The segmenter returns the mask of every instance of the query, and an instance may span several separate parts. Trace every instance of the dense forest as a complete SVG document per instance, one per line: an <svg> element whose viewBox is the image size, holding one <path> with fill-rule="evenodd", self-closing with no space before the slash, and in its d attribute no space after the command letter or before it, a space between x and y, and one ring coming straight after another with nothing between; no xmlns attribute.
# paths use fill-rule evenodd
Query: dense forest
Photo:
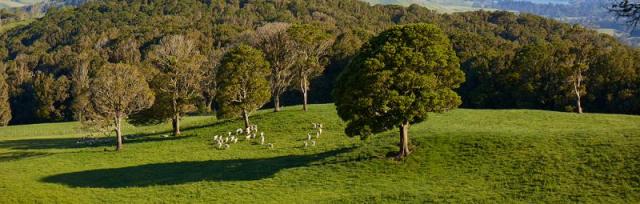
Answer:
<svg viewBox="0 0 640 204"><path fill-rule="evenodd" d="M194 78L203 82L197 94L187 97L195 101L189 113L203 113L216 109L215 96L215 77L209 72L220 69L221 54L240 44L248 44L264 50L271 48L259 45L261 34L282 24L295 25L310 25L331 34L326 52L316 54L324 69L311 81L308 91L309 102L318 103L333 102L331 94L335 80L363 43L376 34L395 25L422 22L438 25L448 35L460 60L460 65L466 76L466 81L458 91L466 108L525 108L567 111L578 111L581 106L587 112L640 114L640 68L638 51L622 44L612 37L594 31L533 15L483 11L449 14L440 14L422 7L374 6L355 0L282 0L260 1L236 0L112 0L89 2L77 8L53 8L43 17L28 25L11 30L0 37L1 72L9 89L5 91L11 108L12 124L58 121L81 120L85 112L90 79L96 75L95 68L108 63L127 63L138 67L152 86L159 71L154 69L158 56L158 47L166 36L183 35L193 41L198 53L205 58L199 66L201 75ZM302 104L302 96L296 83L285 84L281 104ZM267 56L272 65L277 64Z"/></svg>

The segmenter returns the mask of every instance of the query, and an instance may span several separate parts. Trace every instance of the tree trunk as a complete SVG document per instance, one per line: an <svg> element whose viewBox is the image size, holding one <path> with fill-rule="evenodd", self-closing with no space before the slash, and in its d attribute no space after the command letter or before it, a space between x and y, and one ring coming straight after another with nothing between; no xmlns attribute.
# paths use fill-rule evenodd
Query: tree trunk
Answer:
<svg viewBox="0 0 640 204"><path fill-rule="evenodd" d="M180 117L179 113L176 113L173 118L172 121L172 125L174 133L174 136L179 136L181 134L180 127Z"/></svg>
<svg viewBox="0 0 640 204"><path fill-rule="evenodd" d="M308 95L307 91L303 91L303 111L306 111L304 112L308 111Z"/></svg>
<svg viewBox="0 0 640 204"><path fill-rule="evenodd" d="M306 77L307 76L303 77L302 78L300 84L301 91L303 95L303 111L308 111L308 89Z"/></svg>
<svg viewBox="0 0 640 204"><path fill-rule="evenodd" d="M245 128L249 128L250 125L249 116L247 111L243 109L242 114L244 120Z"/></svg>
<svg viewBox="0 0 640 204"><path fill-rule="evenodd" d="M577 111L580 115L581 114L583 113L583 109L581 105L581 96L580 89L582 81L582 75L579 73L578 73L576 78L573 84L574 84L574 91L576 95L576 101Z"/></svg>
<svg viewBox="0 0 640 204"><path fill-rule="evenodd" d="M279 112L281 111L280 106L280 97L279 95L275 95L274 98L274 112Z"/></svg>
<svg viewBox="0 0 640 204"><path fill-rule="evenodd" d="M117 138L116 143L116 151L119 151L123 149L123 138L122 133L121 120L119 116L116 116L115 121L116 125L115 123L116 128L115 126L115 130Z"/></svg>
<svg viewBox="0 0 640 204"><path fill-rule="evenodd" d="M406 157L411 153L409 149L409 140L408 133L409 127L410 125L408 121L404 121L402 125L400 127L400 142L399 144L400 150L398 154L397 159L402 159Z"/></svg>

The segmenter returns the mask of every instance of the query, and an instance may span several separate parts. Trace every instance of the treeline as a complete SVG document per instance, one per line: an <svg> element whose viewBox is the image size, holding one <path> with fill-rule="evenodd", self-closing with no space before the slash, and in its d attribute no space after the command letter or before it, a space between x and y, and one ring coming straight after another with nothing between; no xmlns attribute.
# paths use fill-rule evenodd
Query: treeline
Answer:
<svg viewBox="0 0 640 204"><path fill-rule="evenodd" d="M284 104L301 104L306 94L310 102L330 102L334 80L364 42L374 35L395 25L422 22L436 24L449 35L467 79L458 91L463 99L463 107L476 108L534 108L577 112L579 100L586 112L640 113L640 77L637 51L621 44L613 38L578 27L532 15L482 11L456 14L439 14L421 7L371 6L356 0L282 0L262 1L228 0L116 0L90 2L78 8L53 8L42 18L27 26L15 29L1 36L0 56L8 90L4 91L9 99L13 124L54 121L81 120L87 109L89 84L97 69L107 64L126 63L139 68L156 93L156 105L166 96L160 93L159 73L167 73L158 62L158 49L169 36L181 35L194 42L194 51L203 58L196 68L198 74L187 78L200 82L197 89L178 101L190 101L180 108L181 113L208 112L220 107L216 102L217 81L213 74L224 68L219 65L225 53L241 44L251 45L263 52L270 65L270 84L272 107ZM165 114L176 111L152 108L149 114ZM300 66L313 68L303 75L293 69ZM136 119L169 118L144 116ZM309 35L306 30L313 30L319 35ZM282 83L274 84L274 76ZM0 110L8 108L0 102ZM318 45L304 42L325 42ZM322 52L310 53L320 47Z"/></svg>

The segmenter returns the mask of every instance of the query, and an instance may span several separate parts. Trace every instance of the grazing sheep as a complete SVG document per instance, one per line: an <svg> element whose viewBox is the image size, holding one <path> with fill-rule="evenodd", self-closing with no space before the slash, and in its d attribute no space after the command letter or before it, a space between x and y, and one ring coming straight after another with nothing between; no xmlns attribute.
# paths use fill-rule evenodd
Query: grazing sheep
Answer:
<svg viewBox="0 0 640 204"><path fill-rule="evenodd" d="M317 131L316 136L317 139L320 138L320 132L318 132Z"/></svg>
<svg viewBox="0 0 640 204"><path fill-rule="evenodd" d="M302 142L304 143L304 148L307 148L308 146L308 142L306 141Z"/></svg>
<svg viewBox="0 0 640 204"><path fill-rule="evenodd" d="M232 134L232 132L228 132L228 136L229 138Z"/></svg>
<svg viewBox="0 0 640 204"><path fill-rule="evenodd" d="M218 149L221 149L223 145L222 141L221 143L220 141L218 144Z"/></svg>
<svg viewBox="0 0 640 204"><path fill-rule="evenodd" d="M227 143L229 141L229 137L226 137L224 141L224 143Z"/></svg>
<svg viewBox="0 0 640 204"><path fill-rule="evenodd" d="M251 140L252 136L253 135L248 135L244 138L246 138L246 140Z"/></svg>
<svg viewBox="0 0 640 204"><path fill-rule="evenodd" d="M264 145L264 142L265 138L263 133L260 137L260 141L261 143L259 144Z"/></svg>
<svg viewBox="0 0 640 204"><path fill-rule="evenodd" d="M318 134L321 135L323 131L322 128L318 128Z"/></svg>
<svg viewBox="0 0 640 204"><path fill-rule="evenodd" d="M274 148L274 144L270 143L268 145L269 149L273 149Z"/></svg>
<svg viewBox="0 0 640 204"><path fill-rule="evenodd" d="M320 129L323 128L323 124L321 123L319 123L318 125L318 129L319 127Z"/></svg>
<svg viewBox="0 0 640 204"><path fill-rule="evenodd" d="M314 129L316 129L318 127L317 124L318 123L312 123Z"/></svg>
<svg viewBox="0 0 640 204"><path fill-rule="evenodd" d="M311 134L309 132L307 135L307 140L311 140L312 138Z"/></svg>
<svg viewBox="0 0 640 204"><path fill-rule="evenodd" d="M215 135L214 137L214 141L218 140L219 135Z"/></svg>
<svg viewBox="0 0 640 204"><path fill-rule="evenodd" d="M230 148L230 145L229 144L225 144L224 147L225 150Z"/></svg>
<svg viewBox="0 0 640 204"><path fill-rule="evenodd" d="M239 134L243 134L243 129L241 128L239 128L236 130L236 134L241 135Z"/></svg>
<svg viewBox="0 0 640 204"><path fill-rule="evenodd" d="M233 139L234 144L238 142L238 138L234 138L234 141Z"/></svg>

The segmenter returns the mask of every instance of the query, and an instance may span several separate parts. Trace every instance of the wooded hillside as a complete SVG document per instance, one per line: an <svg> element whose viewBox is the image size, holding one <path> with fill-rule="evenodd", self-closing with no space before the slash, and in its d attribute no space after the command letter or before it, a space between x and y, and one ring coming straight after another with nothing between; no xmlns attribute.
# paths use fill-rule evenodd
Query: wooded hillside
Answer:
<svg viewBox="0 0 640 204"><path fill-rule="evenodd" d="M312 82L309 94L310 102L332 102L331 93L335 79L363 43L376 34L395 25L422 22L436 24L449 35L466 76L466 82L458 91L463 99L463 108L528 108L570 111L577 111L577 101L581 101L585 112L640 113L640 64L637 50L621 44L611 37L578 27L532 15L482 11L451 14L440 14L418 6L405 7L395 6L374 6L355 0L283 0L261 1L227 0L113 0L90 2L78 8L52 9L42 18L28 25L11 30L0 37L0 56L5 72L14 124L79 119L86 101L87 85L98 67L104 64L125 62L141 68L150 82L156 73L151 67L152 48L166 36L180 34L197 41L197 49L208 59L202 69L212 69L218 66L221 53L241 43L256 44L256 30L268 23L279 22L314 25L330 33L334 42L320 61L328 68ZM198 105L200 112L206 112L213 99L202 89ZM291 86L291 91L283 96L283 104L301 104L301 98Z"/></svg>

